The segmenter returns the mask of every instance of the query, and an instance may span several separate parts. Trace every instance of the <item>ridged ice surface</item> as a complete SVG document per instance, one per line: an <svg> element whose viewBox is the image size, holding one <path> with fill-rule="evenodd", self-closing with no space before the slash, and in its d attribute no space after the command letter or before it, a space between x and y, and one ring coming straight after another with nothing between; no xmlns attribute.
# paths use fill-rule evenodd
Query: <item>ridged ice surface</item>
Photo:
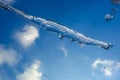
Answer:
<svg viewBox="0 0 120 80"><path fill-rule="evenodd" d="M48 31L54 32L54 33L58 34L59 38L62 39L63 37L67 37L68 38L72 41L77 41L80 43L78 44L92 45L101 47L105 49L107 49L112 48L112 44L105 42L93 39L82 34L76 31L74 31L74 30L67 27L59 24L55 22L47 20L43 18L33 16L29 15L26 14L21 11L14 8L8 5L6 5L2 3L0 3L0 7L1 7L14 13L16 13L16 14L21 16L27 19L36 24L40 25L42 29L44 29Z"/></svg>

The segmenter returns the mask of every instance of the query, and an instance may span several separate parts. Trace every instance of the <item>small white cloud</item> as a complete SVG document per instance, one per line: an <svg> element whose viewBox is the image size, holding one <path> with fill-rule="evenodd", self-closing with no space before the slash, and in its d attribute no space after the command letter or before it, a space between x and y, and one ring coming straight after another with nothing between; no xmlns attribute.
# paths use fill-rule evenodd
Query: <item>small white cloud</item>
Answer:
<svg viewBox="0 0 120 80"><path fill-rule="evenodd" d="M105 73L103 74L106 76L112 76L112 68L110 67L105 67L100 70Z"/></svg>
<svg viewBox="0 0 120 80"><path fill-rule="evenodd" d="M104 73L105 76L112 76L113 73L120 70L120 62L113 61L111 60L103 60L98 58L98 59L95 60L92 65L93 70L99 68L97 69L101 69L99 70ZM98 66L99 66L99 67L98 68Z"/></svg>
<svg viewBox="0 0 120 80"><path fill-rule="evenodd" d="M17 78L16 76L17 80L41 80L42 76L42 74L39 70L39 69L41 65L40 61L36 60L30 67L26 68L24 72L18 75L17 74Z"/></svg>
<svg viewBox="0 0 120 80"><path fill-rule="evenodd" d="M62 43L59 48L64 54L65 57L66 55L67 57L68 53L67 47L66 49L63 43Z"/></svg>
<svg viewBox="0 0 120 80"><path fill-rule="evenodd" d="M15 50L11 48L7 48L2 46L0 46L0 65L5 64L9 64L7 65L12 66L16 65L21 58L20 54L18 54Z"/></svg>
<svg viewBox="0 0 120 80"><path fill-rule="evenodd" d="M33 26L30 26L26 25L23 29L22 31L18 31L15 35L16 39L20 42L22 46L26 48L34 43L37 38L39 37L39 33L37 28Z"/></svg>
<svg viewBox="0 0 120 80"><path fill-rule="evenodd" d="M107 60L102 60L99 58L96 60L95 61L92 65L92 67L97 68L98 65L100 64L110 66L115 62Z"/></svg>

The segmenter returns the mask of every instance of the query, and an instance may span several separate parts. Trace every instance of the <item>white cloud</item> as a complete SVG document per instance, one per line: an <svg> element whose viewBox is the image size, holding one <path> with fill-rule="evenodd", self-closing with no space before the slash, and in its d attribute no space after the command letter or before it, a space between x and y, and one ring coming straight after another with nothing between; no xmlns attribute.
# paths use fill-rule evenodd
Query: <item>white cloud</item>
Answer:
<svg viewBox="0 0 120 80"><path fill-rule="evenodd" d="M105 73L103 74L106 76L112 76L112 68L110 67L105 67L100 70Z"/></svg>
<svg viewBox="0 0 120 80"><path fill-rule="evenodd" d="M102 60L99 58L96 60L95 61L92 65L92 67L97 68L98 65L100 64L110 66L115 62L107 60Z"/></svg>
<svg viewBox="0 0 120 80"><path fill-rule="evenodd" d="M65 57L66 55L67 57L68 53L67 47L66 49L63 43L62 43L59 48L64 54Z"/></svg>
<svg viewBox="0 0 120 80"><path fill-rule="evenodd" d="M24 72L18 75L17 74L17 78L16 76L17 80L41 80L42 76L42 74L43 73L39 72L39 69L41 65L40 61L36 60L30 67L26 68Z"/></svg>
<svg viewBox="0 0 120 80"><path fill-rule="evenodd" d="M120 62L118 62L110 60L104 60L97 58L99 59L97 59L93 62L92 67L94 69L98 69L96 68L100 69L100 71L104 73L105 76L112 76L113 73L119 71L120 69Z"/></svg>
<svg viewBox="0 0 120 80"><path fill-rule="evenodd" d="M18 54L15 50L11 48L7 48L2 46L0 46L0 65L4 64L8 64L9 66L13 66L17 64L17 63L21 58L20 54Z"/></svg>
<svg viewBox="0 0 120 80"><path fill-rule="evenodd" d="M30 26L26 25L23 29L22 31L18 31L15 35L16 39L20 42L22 46L26 48L27 47L33 44L38 37L39 37L39 33L37 28L33 26Z"/></svg>

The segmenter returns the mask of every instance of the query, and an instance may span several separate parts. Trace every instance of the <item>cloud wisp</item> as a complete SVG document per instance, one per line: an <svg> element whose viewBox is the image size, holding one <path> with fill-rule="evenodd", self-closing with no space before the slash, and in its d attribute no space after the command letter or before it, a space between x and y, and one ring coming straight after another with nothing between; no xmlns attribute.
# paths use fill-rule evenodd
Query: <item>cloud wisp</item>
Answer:
<svg viewBox="0 0 120 80"><path fill-rule="evenodd" d="M105 76L109 76L107 77L113 76L113 73L116 72L120 71L120 62L115 61L111 60L105 60L107 59L103 60L99 58L95 60L92 65L93 70L98 69L102 72L103 72Z"/></svg>
<svg viewBox="0 0 120 80"><path fill-rule="evenodd" d="M68 49L66 48L65 47L63 43L62 43L59 48L64 54L65 58L68 54Z"/></svg>
<svg viewBox="0 0 120 80"><path fill-rule="evenodd" d="M21 55L17 53L14 49L11 48L7 48L3 46L0 46L0 65L5 64L7 64L9 66L13 66L17 64L21 58Z"/></svg>
<svg viewBox="0 0 120 80"><path fill-rule="evenodd" d="M23 29L24 30L16 32L15 37L18 41L19 42L20 42L22 46L26 48L33 44L34 42L35 44L35 40L39 37L39 33L37 28L33 26L26 25Z"/></svg>
<svg viewBox="0 0 120 80"><path fill-rule="evenodd" d="M39 71L40 65L41 67L41 62L37 60L31 65L31 66L26 68L23 73L22 73L18 75L17 74L17 78L16 76L17 80L41 80L42 76L42 72Z"/></svg>

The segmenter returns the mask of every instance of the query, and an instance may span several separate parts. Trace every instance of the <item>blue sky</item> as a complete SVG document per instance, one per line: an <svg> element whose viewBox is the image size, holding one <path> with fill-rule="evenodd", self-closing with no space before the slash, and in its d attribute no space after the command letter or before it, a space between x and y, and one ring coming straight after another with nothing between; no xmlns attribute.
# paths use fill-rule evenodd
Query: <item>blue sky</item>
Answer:
<svg viewBox="0 0 120 80"><path fill-rule="evenodd" d="M114 18L111 21L107 22L104 19L105 14L111 13L111 8L118 7L119 9L119 5L114 5L110 3L110 0L91 0L93 1L87 0L31 0L27 1L23 0L6 0L7 3L16 8L28 14L44 18L59 23L75 30L90 37L103 41L112 43L114 46L112 49L108 50L101 49L94 46L88 46L80 47L78 43L76 42L71 43L69 39L65 38L61 40L54 34L44 30L42 30L36 25L28 21L5 10L0 9L0 80L119 80L120 72L120 51L119 53L120 47L120 36L119 38L120 30L120 23L119 25L120 17L120 12L118 11Z"/></svg>

